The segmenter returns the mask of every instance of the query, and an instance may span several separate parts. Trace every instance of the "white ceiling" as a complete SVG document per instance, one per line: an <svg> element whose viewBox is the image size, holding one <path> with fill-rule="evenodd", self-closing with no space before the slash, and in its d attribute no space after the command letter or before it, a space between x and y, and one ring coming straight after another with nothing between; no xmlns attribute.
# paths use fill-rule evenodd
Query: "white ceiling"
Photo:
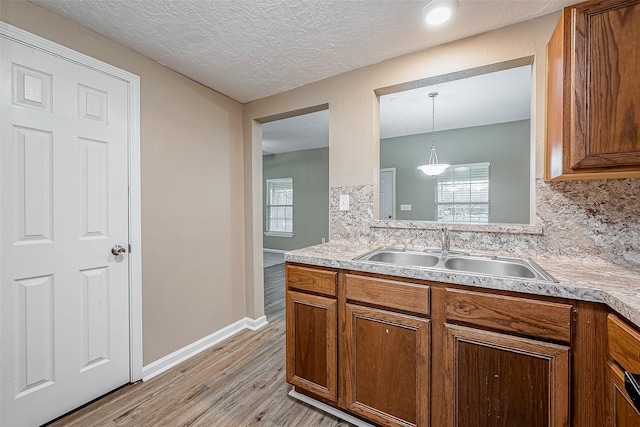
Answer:
<svg viewBox="0 0 640 427"><path fill-rule="evenodd" d="M380 97L380 139L431 132L432 128L432 99L427 95L431 92L438 92L435 102L435 127L438 131L529 119L531 115L531 65L514 68L387 95Z"/></svg>
<svg viewBox="0 0 640 427"><path fill-rule="evenodd" d="M291 89L341 73L402 55L557 11L576 0L459 0L459 7L451 22L435 29L423 26L419 12L427 0L74 0L29 0L34 4L66 17L232 98L243 103Z"/></svg>
<svg viewBox="0 0 640 427"><path fill-rule="evenodd" d="M262 124L263 142L262 146L264 155L317 148L328 147L329 143L329 110L321 111L285 119Z"/></svg>

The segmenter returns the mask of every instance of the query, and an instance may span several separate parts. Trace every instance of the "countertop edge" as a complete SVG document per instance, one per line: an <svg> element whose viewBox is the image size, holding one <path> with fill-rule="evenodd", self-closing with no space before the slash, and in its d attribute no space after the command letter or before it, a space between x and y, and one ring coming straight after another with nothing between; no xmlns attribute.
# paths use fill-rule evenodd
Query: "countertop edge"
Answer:
<svg viewBox="0 0 640 427"><path fill-rule="evenodd" d="M446 272L417 267L382 264L352 260L351 256L346 257L322 255L306 255L293 252L286 252L284 261L368 273L388 275L410 279L415 279L475 287L483 289L508 291L534 295L562 298L604 304L624 317L640 329L640 295L629 286L619 286L613 287L607 283L593 283L593 279L589 280L570 280L559 278L556 270L545 266L551 261L536 260L543 268L559 279L558 283L524 280L516 278L506 278L457 272ZM640 273L638 276L640 284ZM366 252L363 248L362 253Z"/></svg>

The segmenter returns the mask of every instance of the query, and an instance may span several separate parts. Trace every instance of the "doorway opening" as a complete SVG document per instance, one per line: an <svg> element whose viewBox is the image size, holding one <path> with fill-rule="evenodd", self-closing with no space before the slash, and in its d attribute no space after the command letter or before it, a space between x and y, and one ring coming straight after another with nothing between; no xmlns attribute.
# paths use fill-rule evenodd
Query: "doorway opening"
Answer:
<svg viewBox="0 0 640 427"><path fill-rule="evenodd" d="M284 252L327 242L329 235L329 116L328 105L323 105L310 112L306 110L292 112L285 117L263 122L262 133L263 237L263 260L265 269L284 263Z"/></svg>

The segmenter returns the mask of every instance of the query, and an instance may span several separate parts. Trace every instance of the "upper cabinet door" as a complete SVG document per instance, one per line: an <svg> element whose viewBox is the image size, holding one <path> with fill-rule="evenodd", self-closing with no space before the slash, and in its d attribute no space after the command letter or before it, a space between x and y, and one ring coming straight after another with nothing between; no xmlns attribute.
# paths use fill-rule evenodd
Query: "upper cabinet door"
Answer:
<svg viewBox="0 0 640 427"><path fill-rule="evenodd" d="M608 0L604 1L589 1L565 8L548 46L547 111L547 179L585 178L603 178L605 173L612 177L640 176L640 81L638 75L640 61L640 0Z"/></svg>

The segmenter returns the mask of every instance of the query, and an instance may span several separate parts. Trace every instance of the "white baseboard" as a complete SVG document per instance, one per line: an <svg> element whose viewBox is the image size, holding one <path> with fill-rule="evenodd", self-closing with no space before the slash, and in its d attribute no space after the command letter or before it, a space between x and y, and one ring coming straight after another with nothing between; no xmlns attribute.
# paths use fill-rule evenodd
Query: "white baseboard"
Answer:
<svg viewBox="0 0 640 427"><path fill-rule="evenodd" d="M245 318L246 324L246 328L250 330L255 331L259 329L268 324L267 317L264 315L257 319L255 319Z"/></svg>
<svg viewBox="0 0 640 427"><path fill-rule="evenodd" d="M314 407L337 417L345 421L358 427L375 427L375 426L351 415L338 409L324 403L302 394L297 392L292 388L288 395L296 399L306 403Z"/></svg>
<svg viewBox="0 0 640 427"><path fill-rule="evenodd" d="M281 253L283 254L289 251L286 250L282 250L274 249L263 248L263 252L276 253Z"/></svg>
<svg viewBox="0 0 640 427"><path fill-rule="evenodd" d="M245 329L255 331L268 324L265 315L257 319L253 319L246 317L211 334L147 365L142 368L142 381L146 381L160 374L182 362L236 334Z"/></svg>

